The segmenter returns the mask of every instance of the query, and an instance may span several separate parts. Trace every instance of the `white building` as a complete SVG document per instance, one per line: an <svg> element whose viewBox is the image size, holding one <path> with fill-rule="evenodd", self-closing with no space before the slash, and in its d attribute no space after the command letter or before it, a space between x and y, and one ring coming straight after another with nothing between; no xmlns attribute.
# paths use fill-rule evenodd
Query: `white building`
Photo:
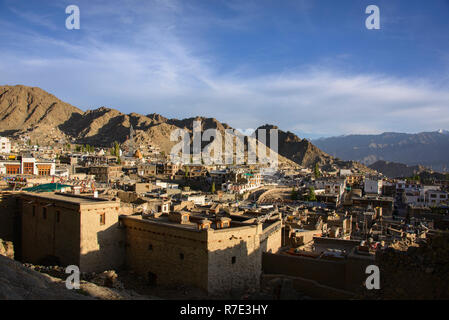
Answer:
<svg viewBox="0 0 449 320"><path fill-rule="evenodd" d="M439 186L426 186L410 185L405 188L403 195L403 202L410 205L419 206L437 206L443 203L447 203L449 198L447 192L441 191Z"/></svg>
<svg viewBox="0 0 449 320"><path fill-rule="evenodd" d="M406 188L408 189L403 192L402 200L405 204L410 205L414 205L414 206L418 205L422 205L424 202L424 200L418 187L414 189L412 188Z"/></svg>
<svg viewBox="0 0 449 320"><path fill-rule="evenodd" d="M222 190L228 192L242 194L249 191L259 188L262 184L262 178L260 173L246 173L240 176L244 176L247 182L245 183L230 183L232 182L222 184Z"/></svg>
<svg viewBox="0 0 449 320"><path fill-rule="evenodd" d="M346 185L346 180L344 179L340 179L342 180L330 181L326 181L324 184L325 193L327 194L331 194L336 195L340 198L341 198L345 191Z"/></svg>
<svg viewBox="0 0 449 320"><path fill-rule="evenodd" d="M380 195L382 192L382 180L380 179L371 179L367 178L364 182L364 188L365 194L371 194Z"/></svg>
<svg viewBox="0 0 449 320"><path fill-rule="evenodd" d="M428 190L425 194L425 199L426 205L431 206L437 206L441 204L442 203L447 203L448 199L448 193L443 191L437 190Z"/></svg>
<svg viewBox="0 0 449 320"><path fill-rule="evenodd" d="M165 182L158 180L155 183L155 185L161 188L166 189L178 189L179 185L174 183Z"/></svg>
<svg viewBox="0 0 449 320"><path fill-rule="evenodd" d="M339 175L342 177L348 176L352 175L352 170L350 169L340 169Z"/></svg>
<svg viewBox="0 0 449 320"><path fill-rule="evenodd" d="M19 156L17 160L8 160L0 161L0 174L17 175L17 174L28 175L51 176L55 175L55 164L54 160L38 160L30 155L25 155L23 156Z"/></svg>
<svg viewBox="0 0 449 320"><path fill-rule="evenodd" d="M187 201L190 201L194 202L195 205L205 205L206 203L205 195L188 195L187 197Z"/></svg>
<svg viewBox="0 0 449 320"><path fill-rule="evenodd" d="M11 151L11 143L9 139L5 137L0 137L0 153L10 153Z"/></svg>

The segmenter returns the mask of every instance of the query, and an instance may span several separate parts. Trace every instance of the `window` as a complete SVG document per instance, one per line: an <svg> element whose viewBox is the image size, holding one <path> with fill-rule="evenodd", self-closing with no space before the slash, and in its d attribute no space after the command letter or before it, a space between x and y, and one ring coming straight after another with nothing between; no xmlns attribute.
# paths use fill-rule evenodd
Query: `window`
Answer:
<svg viewBox="0 0 449 320"><path fill-rule="evenodd" d="M24 166L24 172L22 173L27 174L34 174L34 163L32 162L26 162L22 165Z"/></svg>
<svg viewBox="0 0 449 320"><path fill-rule="evenodd" d="M20 165L5 165L6 167L6 174L19 174L20 172Z"/></svg>
<svg viewBox="0 0 449 320"><path fill-rule="evenodd" d="M38 169L38 175L43 176L50 176L51 170L51 165L37 165Z"/></svg>
<svg viewBox="0 0 449 320"><path fill-rule="evenodd" d="M60 221L60 211L56 211L56 222L59 223Z"/></svg>
<svg viewBox="0 0 449 320"><path fill-rule="evenodd" d="M153 245L151 244L149 244L148 249L149 251L153 251Z"/></svg>
<svg viewBox="0 0 449 320"><path fill-rule="evenodd" d="M47 217L47 208L43 208L43 219L46 219Z"/></svg>
<svg viewBox="0 0 449 320"><path fill-rule="evenodd" d="M34 205L32 208L32 216L34 217L35 216L36 208Z"/></svg>
<svg viewBox="0 0 449 320"><path fill-rule="evenodd" d="M105 213L101 213L100 216L100 225L105 225Z"/></svg>
<svg viewBox="0 0 449 320"><path fill-rule="evenodd" d="M180 253L180 259L183 260L184 260L184 254L182 253Z"/></svg>
<svg viewBox="0 0 449 320"><path fill-rule="evenodd" d="M236 258L234 255L231 260L232 264L235 264L236 262Z"/></svg>

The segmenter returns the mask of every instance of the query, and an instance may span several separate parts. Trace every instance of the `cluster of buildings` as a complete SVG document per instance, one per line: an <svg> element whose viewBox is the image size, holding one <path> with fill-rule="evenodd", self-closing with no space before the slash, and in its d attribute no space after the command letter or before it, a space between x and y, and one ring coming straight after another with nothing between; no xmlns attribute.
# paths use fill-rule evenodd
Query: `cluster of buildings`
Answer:
<svg viewBox="0 0 449 320"><path fill-rule="evenodd" d="M144 151L134 147L114 155L108 150L98 148L93 151L36 148L25 145L17 147L6 141L9 150L1 153L0 168L0 237L14 241L17 260L38 264L78 265L82 272L128 269L145 278L149 286L194 286L214 295L236 290L257 290L264 276L272 274L294 278L298 290L311 290L317 294L339 297L356 291L366 276L365 267L374 263L377 252L399 242L412 243L422 241L447 225L447 183L443 181L428 186L417 182L390 179L345 169L335 173L323 172L318 174L307 168L280 168L273 174L265 175L262 167L255 165L181 165L172 163L156 148Z"/></svg>

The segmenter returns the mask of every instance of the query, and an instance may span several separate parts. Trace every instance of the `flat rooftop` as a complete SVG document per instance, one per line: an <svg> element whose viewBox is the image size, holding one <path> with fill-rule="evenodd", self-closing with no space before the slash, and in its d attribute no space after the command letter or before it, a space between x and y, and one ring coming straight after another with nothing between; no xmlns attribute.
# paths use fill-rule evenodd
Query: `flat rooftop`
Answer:
<svg viewBox="0 0 449 320"><path fill-rule="evenodd" d="M200 231L202 230L198 230L197 225L196 223L191 222L184 224L179 223L171 221L167 218L169 217L165 215L163 215L157 218L151 217L147 217L143 218L143 217L139 215L140 216L123 216L120 218L125 219L141 221L147 223L151 223L163 225L178 228L194 231Z"/></svg>
<svg viewBox="0 0 449 320"><path fill-rule="evenodd" d="M136 215L122 216L121 219L125 219L134 220L150 223L158 224L167 226L189 230L196 231L203 231L198 229L197 222L190 221L187 223L183 223L183 224L169 220L168 215L164 214L156 218L150 216L144 217L140 215ZM199 219L208 219L212 222L210 226L210 230L225 230L242 227L249 226L253 226L253 224L246 224L232 219L229 227L225 228L217 228L215 225L213 216L210 217L202 215L195 215L194 218ZM273 224L271 223L267 223L266 228Z"/></svg>
<svg viewBox="0 0 449 320"><path fill-rule="evenodd" d="M103 198L96 198L87 196L83 196L67 194L50 192L35 193L31 192L24 192L21 194L28 196L36 197L44 199L60 201L76 204L92 204L107 203L107 202L111 203L115 203L115 201Z"/></svg>

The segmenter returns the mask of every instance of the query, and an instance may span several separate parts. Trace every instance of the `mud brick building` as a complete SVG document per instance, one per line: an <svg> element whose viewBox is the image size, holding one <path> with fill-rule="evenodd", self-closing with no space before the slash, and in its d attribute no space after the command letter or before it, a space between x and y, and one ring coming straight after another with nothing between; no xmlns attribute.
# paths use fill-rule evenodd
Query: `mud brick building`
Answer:
<svg viewBox="0 0 449 320"><path fill-rule="evenodd" d="M93 166L89 167L89 174L91 175L95 175L95 179L97 182L106 183L112 182L117 180L123 175L122 168L121 166L114 166L108 165L110 166L103 165L105 166Z"/></svg>
<svg viewBox="0 0 449 320"><path fill-rule="evenodd" d="M143 218L139 216L131 216L121 217L121 224L126 228L126 262L128 267L147 279L150 284L161 284L170 286L185 285L192 285L203 289L211 294L259 287L262 264L262 252L277 252L281 245L281 231L282 223L279 218L265 223L248 223L219 218L204 216L191 216L187 212Z"/></svg>
<svg viewBox="0 0 449 320"><path fill-rule="evenodd" d="M120 200L114 201L98 198L83 197L60 193L24 193L20 195L22 216L22 261L38 264L50 260L64 266L73 264L79 266L82 272L100 271L122 267L124 262L124 232L119 228L118 219L120 212Z"/></svg>

